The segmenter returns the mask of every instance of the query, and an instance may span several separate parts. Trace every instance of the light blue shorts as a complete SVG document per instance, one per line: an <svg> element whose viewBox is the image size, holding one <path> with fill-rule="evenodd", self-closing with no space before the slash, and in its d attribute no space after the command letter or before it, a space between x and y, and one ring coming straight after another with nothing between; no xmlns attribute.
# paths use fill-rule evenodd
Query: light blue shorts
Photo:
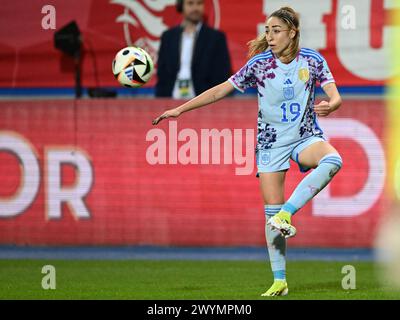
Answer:
<svg viewBox="0 0 400 320"><path fill-rule="evenodd" d="M290 168L290 158L297 163L301 172L306 172L312 168L305 167L301 166L298 159L300 153L306 148L315 142L326 141L326 139L322 136L311 136L294 144L282 147L275 148L264 150L260 150L256 152L256 161L258 170L257 177L259 173L277 172L287 170Z"/></svg>

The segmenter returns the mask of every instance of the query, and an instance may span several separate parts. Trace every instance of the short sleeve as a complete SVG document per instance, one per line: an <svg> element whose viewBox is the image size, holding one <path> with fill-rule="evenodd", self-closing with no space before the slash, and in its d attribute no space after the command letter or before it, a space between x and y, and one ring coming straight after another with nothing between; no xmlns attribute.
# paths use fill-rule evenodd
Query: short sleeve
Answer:
<svg viewBox="0 0 400 320"><path fill-rule="evenodd" d="M322 87L329 83L334 83L335 81L333 76L325 59L321 59L321 61L319 61L317 71L317 79L320 83L321 87Z"/></svg>
<svg viewBox="0 0 400 320"><path fill-rule="evenodd" d="M254 68L249 66L249 64L246 64L245 66L241 68L238 72L229 78L228 81L239 91L243 93L246 89L253 87L256 87L257 81L256 83L255 70Z"/></svg>

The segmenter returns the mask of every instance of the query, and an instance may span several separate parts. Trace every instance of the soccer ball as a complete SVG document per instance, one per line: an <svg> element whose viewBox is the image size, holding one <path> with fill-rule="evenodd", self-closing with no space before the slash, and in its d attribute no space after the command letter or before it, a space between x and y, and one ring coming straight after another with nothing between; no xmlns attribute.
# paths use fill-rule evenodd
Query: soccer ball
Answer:
<svg viewBox="0 0 400 320"><path fill-rule="evenodd" d="M115 77L122 86L129 87L137 88L142 86L149 81L153 73L154 65L152 59L148 53L144 50L142 48L130 46L122 49L117 53L112 63L112 70Z"/></svg>

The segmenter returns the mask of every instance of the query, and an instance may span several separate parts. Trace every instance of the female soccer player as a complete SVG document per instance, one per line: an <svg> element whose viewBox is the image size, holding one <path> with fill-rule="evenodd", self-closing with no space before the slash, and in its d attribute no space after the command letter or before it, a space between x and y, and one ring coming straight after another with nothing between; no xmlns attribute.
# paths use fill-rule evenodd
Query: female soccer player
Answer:
<svg viewBox="0 0 400 320"><path fill-rule="evenodd" d="M220 100L236 89L241 92L251 87L257 88L259 105L256 156L258 173L262 195L264 200L266 221L265 230L269 256L275 282L262 296L270 296L286 295L288 291L286 279L286 238L296 235L296 229L291 223L291 217L328 184L342 166L342 160L336 149L325 140L322 130L318 124L317 116L325 117L339 108L341 99L332 75L324 58L316 51L299 47L300 32L298 15L291 7L283 7L271 14L267 20L264 34L249 42L249 62L225 82L214 87L176 108L168 110L152 121L154 125L169 117L177 117L183 113ZM284 198L284 185L286 173L290 166L290 158L296 162L302 172L315 169L303 179L286 202ZM315 105L315 89L318 81L329 99Z"/></svg>

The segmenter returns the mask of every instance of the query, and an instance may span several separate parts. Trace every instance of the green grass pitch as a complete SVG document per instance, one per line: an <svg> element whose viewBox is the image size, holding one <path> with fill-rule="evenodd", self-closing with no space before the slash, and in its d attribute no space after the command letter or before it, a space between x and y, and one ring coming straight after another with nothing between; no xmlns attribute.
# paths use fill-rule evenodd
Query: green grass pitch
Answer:
<svg viewBox="0 0 400 320"><path fill-rule="evenodd" d="M224 300L293 299L299 300L308 299L400 299L400 291L387 286L382 286L377 268L373 262L357 262L289 261L287 265L289 296L274 298L259 297L272 284L272 275L267 262L254 261L149 261L135 260L123 261L23 260L0 260L0 299L131 299L150 300L165 299L169 300L182 299L220 299ZM43 265L53 265L56 269L56 290L44 290L40 285L44 276L41 272ZM341 284L344 276L341 272L343 265L352 264L356 270L356 290L343 290Z"/></svg>

